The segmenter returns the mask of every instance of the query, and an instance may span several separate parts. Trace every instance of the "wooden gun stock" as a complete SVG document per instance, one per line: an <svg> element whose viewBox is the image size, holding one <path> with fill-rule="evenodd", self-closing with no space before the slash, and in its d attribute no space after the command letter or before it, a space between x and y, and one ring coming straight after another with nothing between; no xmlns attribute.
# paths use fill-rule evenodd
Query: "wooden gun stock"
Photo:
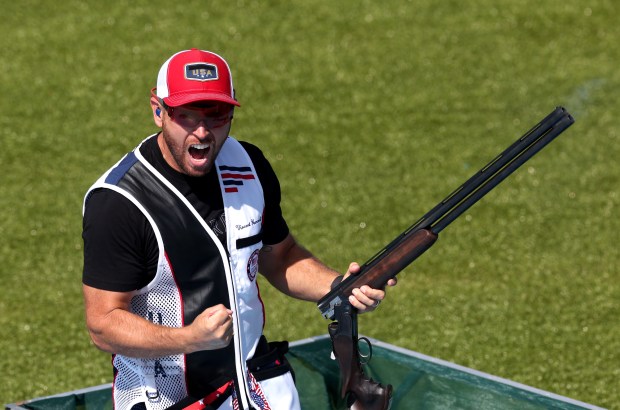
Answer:
<svg viewBox="0 0 620 410"><path fill-rule="evenodd" d="M439 236L428 229L405 231L391 246L386 248L362 266L358 274L350 276L344 280L317 303L324 317L334 320L334 308L343 301L343 295L351 295L353 289L366 285L375 288L383 288L389 280L394 277L433 245Z"/></svg>

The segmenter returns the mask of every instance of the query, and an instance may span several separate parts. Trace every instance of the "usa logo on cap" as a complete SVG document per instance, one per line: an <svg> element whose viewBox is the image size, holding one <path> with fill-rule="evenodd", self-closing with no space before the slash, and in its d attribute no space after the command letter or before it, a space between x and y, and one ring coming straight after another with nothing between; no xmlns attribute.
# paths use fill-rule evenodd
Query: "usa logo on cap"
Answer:
<svg viewBox="0 0 620 410"><path fill-rule="evenodd" d="M194 63L192 64L187 64L185 67L185 78L192 80L203 81L218 80L218 75L217 66L212 64L200 63Z"/></svg>

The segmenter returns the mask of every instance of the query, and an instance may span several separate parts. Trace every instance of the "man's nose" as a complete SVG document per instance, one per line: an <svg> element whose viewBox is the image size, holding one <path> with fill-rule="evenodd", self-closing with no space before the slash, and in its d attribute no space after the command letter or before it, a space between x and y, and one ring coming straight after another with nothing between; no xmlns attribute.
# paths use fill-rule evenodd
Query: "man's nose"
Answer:
<svg viewBox="0 0 620 410"><path fill-rule="evenodd" d="M194 134L200 138L209 135L211 132L211 130L207 125L206 121L203 118L194 129Z"/></svg>

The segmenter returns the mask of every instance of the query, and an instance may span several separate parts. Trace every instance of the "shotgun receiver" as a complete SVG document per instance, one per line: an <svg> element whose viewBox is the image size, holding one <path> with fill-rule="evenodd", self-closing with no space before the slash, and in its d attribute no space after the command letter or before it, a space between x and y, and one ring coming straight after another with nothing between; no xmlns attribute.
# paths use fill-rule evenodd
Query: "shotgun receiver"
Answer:
<svg viewBox="0 0 620 410"><path fill-rule="evenodd" d="M391 403L392 385L385 386L370 379L364 375L358 347L357 312L348 301L353 289L366 285L375 288L383 288L387 282L421 255L434 244L443 229L566 129L575 122L573 118L562 106L556 109L484 167L364 264L358 274L349 276L318 301L317 305L323 316L332 321L327 328L332 341L333 352L340 368L341 380L341 397L346 398L348 407L356 402L356 408L367 410L387 410Z"/></svg>

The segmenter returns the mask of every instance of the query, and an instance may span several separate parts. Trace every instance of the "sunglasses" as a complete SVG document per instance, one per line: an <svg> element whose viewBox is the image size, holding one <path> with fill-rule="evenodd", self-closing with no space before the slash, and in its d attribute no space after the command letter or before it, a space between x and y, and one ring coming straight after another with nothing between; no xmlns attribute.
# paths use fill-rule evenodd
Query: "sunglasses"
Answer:
<svg viewBox="0 0 620 410"><path fill-rule="evenodd" d="M233 118L234 108L230 104L216 102L208 103L204 102L193 105L187 106L170 107L161 99L157 97L163 109L167 111L168 115L172 120L183 128L194 129L203 123L206 128L211 129L215 129L220 128L230 123ZM155 95L152 90L152 95Z"/></svg>
<svg viewBox="0 0 620 410"><path fill-rule="evenodd" d="M206 128L213 129L220 128L230 123L233 117L233 111L232 107L221 104L217 104L213 106L205 108L198 107L194 108L178 107L164 107L172 121L185 128L194 129L203 123Z"/></svg>

